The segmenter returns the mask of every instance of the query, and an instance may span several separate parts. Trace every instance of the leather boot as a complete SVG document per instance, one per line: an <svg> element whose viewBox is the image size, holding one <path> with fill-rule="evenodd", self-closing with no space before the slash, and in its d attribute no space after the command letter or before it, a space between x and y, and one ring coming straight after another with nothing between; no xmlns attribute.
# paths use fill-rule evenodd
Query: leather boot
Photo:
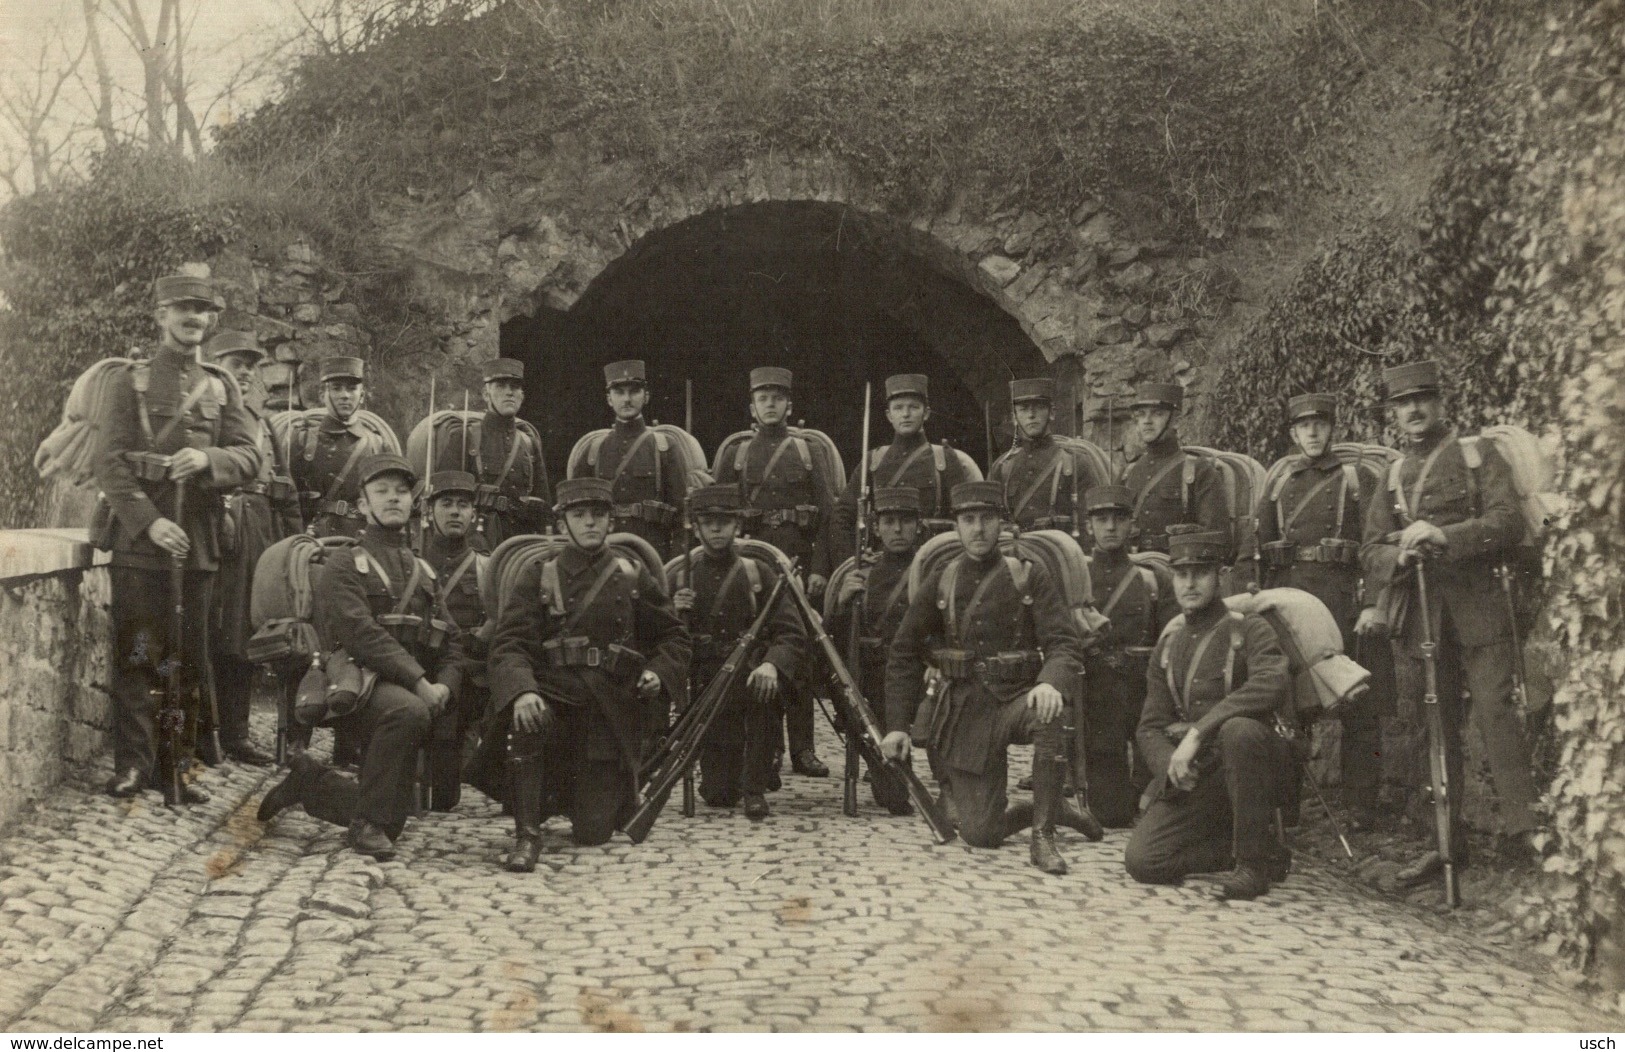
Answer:
<svg viewBox="0 0 1625 1052"><path fill-rule="evenodd" d="M289 774L265 794L258 808L256 817L261 823L268 822L284 809L302 803L304 788L313 770L314 763L305 753L298 753L291 758Z"/></svg>
<svg viewBox="0 0 1625 1052"><path fill-rule="evenodd" d="M1219 898L1223 900L1248 901L1257 898L1268 892L1271 883L1269 873L1272 863L1265 861L1238 861L1235 869L1221 878L1217 890Z"/></svg>
<svg viewBox="0 0 1625 1052"><path fill-rule="evenodd" d="M522 756L509 759L510 795L515 819L516 841L505 860L504 867L508 872L525 873L534 872L542 847L542 821L543 765L540 756Z"/></svg>
<svg viewBox="0 0 1625 1052"><path fill-rule="evenodd" d="M1058 850L1055 837L1056 819L1063 804L1062 789L1065 742L1058 734L1041 733L1034 736L1034 768L1033 815L1030 854L1031 863L1043 872L1053 875L1064 875L1069 868Z"/></svg>
<svg viewBox="0 0 1625 1052"><path fill-rule="evenodd" d="M1100 822L1086 805L1080 806L1069 800L1062 798L1058 824L1077 831L1090 841L1097 842L1103 839L1104 829Z"/></svg>
<svg viewBox="0 0 1625 1052"><path fill-rule="evenodd" d="M1033 825L1034 808L1031 801L1022 801L1008 807L1003 817L1003 834L1005 838L1009 838Z"/></svg>

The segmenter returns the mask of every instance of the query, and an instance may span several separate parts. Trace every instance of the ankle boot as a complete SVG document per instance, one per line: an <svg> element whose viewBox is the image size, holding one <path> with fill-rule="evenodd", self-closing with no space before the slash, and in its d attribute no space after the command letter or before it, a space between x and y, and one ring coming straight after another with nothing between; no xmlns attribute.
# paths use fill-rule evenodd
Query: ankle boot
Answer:
<svg viewBox="0 0 1625 1052"><path fill-rule="evenodd" d="M1032 802L1028 801L1021 801L1007 808L1003 817L1003 834L1005 838L1012 837L1033 824L1034 810Z"/></svg>
<svg viewBox="0 0 1625 1052"><path fill-rule="evenodd" d="M534 872L542 847L542 814L543 773L541 757L513 757L509 760L510 796L515 819L516 841L505 860L504 867L508 872L525 873Z"/></svg>

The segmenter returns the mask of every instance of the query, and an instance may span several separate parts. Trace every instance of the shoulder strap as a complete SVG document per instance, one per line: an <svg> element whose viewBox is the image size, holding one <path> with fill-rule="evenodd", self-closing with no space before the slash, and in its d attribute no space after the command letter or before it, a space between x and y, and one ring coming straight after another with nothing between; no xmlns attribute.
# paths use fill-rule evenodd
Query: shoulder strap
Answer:
<svg viewBox="0 0 1625 1052"><path fill-rule="evenodd" d="M1105 603L1100 609L1101 616L1109 618L1116 606L1126 594L1127 590L1138 575L1133 571L1140 571L1141 574L1149 572L1146 568L1135 566L1129 566L1129 572L1125 573L1112 592Z"/></svg>
<svg viewBox="0 0 1625 1052"><path fill-rule="evenodd" d="M1242 615L1232 611L1226 619L1230 626L1230 646L1227 654L1224 675L1225 696L1228 697L1233 690L1236 658L1244 643L1242 628L1244 620Z"/></svg>
<svg viewBox="0 0 1625 1052"><path fill-rule="evenodd" d="M805 441L797 436L787 436L774 450L765 464L761 479L751 491L747 503L753 505L758 497L762 488L771 477L774 469L788 446L795 442L805 461L810 457L806 449ZM746 447L742 444L740 458L740 466L741 480L744 481L743 462Z"/></svg>
<svg viewBox="0 0 1625 1052"><path fill-rule="evenodd" d="M1175 699L1180 707L1182 714L1189 714L1188 700L1194 680L1203 658L1221 629L1226 625L1228 618L1224 618L1199 639L1191 655L1183 680L1183 690L1175 694ZM1170 689L1174 686L1171 662L1168 669ZM1227 665L1227 681L1229 677L1230 670ZM1230 693L1227 684L1226 694Z"/></svg>
<svg viewBox="0 0 1625 1052"><path fill-rule="evenodd" d="M1187 452L1185 456L1182 475L1182 513L1188 523L1192 517L1191 501L1196 475L1197 461L1194 455Z"/></svg>
<svg viewBox="0 0 1625 1052"><path fill-rule="evenodd" d="M619 461L611 478L612 484L618 481L627 469L631 466L637 455L655 434L654 430L646 428L637 438ZM656 458L657 490L658 493L659 452L657 447Z"/></svg>
<svg viewBox="0 0 1625 1052"><path fill-rule="evenodd" d="M1012 581L1024 601L1030 600L1030 582L1031 564L1028 563L1013 555L1005 555L1004 560L1007 568L1011 575Z"/></svg>
<svg viewBox="0 0 1625 1052"><path fill-rule="evenodd" d="M174 416L156 436L152 443L155 447L168 440L187 418L191 410L202 398L209 388L211 377L206 368L198 381L190 390L178 407ZM144 392L137 395L144 400Z"/></svg>
<svg viewBox="0 0 1625 1052"><path fill-rule="evenodd" d="M562 616L564 609L562 590L556 556L545 561L542 566L541 575L541 593L543 601L556 616Z"/></svg>
<svg viewBox="0 0 1625 1052"><path fill-rule="evenodd" d="M1335 536L1342 538L1347 503L1351 498L1358 508L1360 497L1360 486L1358 470L1354 464L1345 463L1341 465L1343 483L1339 491L1336 517Z"/></svg>
<svg viewBox="0 0 1625 1052"><path fill-rule="evenodd" d="M800 436L792 435L791 440L794 444L804 469L810 472L814 467L809 445L806 439Z"/></svg>
<svg viewBox="0 0 1625 1052"><path fill-rule="evenodd" d="M1401 510L1408 523L1414 519L1415 510L1420 508L1425 485L1440 455L1449 443L1448 441L1441 441L1423 462L1411 492L1409 506L1401 499L1400 504Z"/></svg>
<svg viewBox="0 0 1625 1052"><path fill-rule="evenodd" d="M1480 517L1482 513L1478 476L1477 474L1483 463L1483 458L1478 437L1464 437L1459 440L1462 456L1467 468L1467 484L1470 510L1475 518Z"/></svg>
<svg viewBox="0 0 1625 1052"><path fill-rule="evenodd" d="M589 437L587 451L587 463L595 476L600 451L604 440L607 436L607 432L601 432Z"/></svg>
<svg viewBox="0 0 1625 1052"><path fill-rule="evenodd" d="M371 444L368 438L364 436L358 436L349 456L331 482L324 496L322 501L331 502L337 500L339 491Z"/></svg>
<svg viewBox="0 0 1625 1052"><path fill-rule="evenodd" d="M559 635L567 636L617 573L626 571L629 567L625 560L619 557L612 557L607 562L604 568L595 579L576 608L565 619L559 628ZM556 559L546 564L552 567L556 586L557 576ZM561 608L563 603L562 593L559 597Z"/></svg>
<svg viewBox="0 0 1625 1052"><path fill-rule="evenodd" d="M493 485L500 490L516 462L520 447L524 442L524 435L520 428L516 425L502 468ZM483 445L483 435L481 445Z"/></svg>
<svg viewBox="0 0 1625 1052"><path fill-rule="evenodd" d="M479 553L471 548L448 577L444 581L438 593L440 602L443 608L447 601L469 569L477 564Z"/></svg>
<svg viewBox="0 0 1625 1052"><path fill-rule="evenodd" d="M318 438L319 426L311 421L301 420L290 422L290 427L303 426L304 430L304 447L303 458L307 463L314 460L318 445Z"/></svg>
<svg viewBox="0 0 1625 1052"><path fill-rule="evenodd" d="M894 609L898 601L906 591L909 575L905 572L898 575L898 580L886 598L884 602L875 613L872 618L873 623L878 623Z"/></svg>
<svg viewBox="0 0 1625 1052"><path fill-rule="evenodd" d="M960 560L955 558L944 570L939 580L938 606L943 613L944 628L950 642L957 643L958 638L956 618L955 597Z"/></svg>
<svg viewBox="0 0 1625 1052"><path fill-rule="evenodd" d="M1053 479L1052 496L1059 482L1059 474L1061 466L1061 457L1065 454L1058 445L1052 445L1055 455L1033 480L1010 507L1010 516L1012 520L1017 519L1043 485Z"/></svg>
<svg viewBox="0 0 1625 1052"><path fill-rule="evenodd" d="M1342 472L1322 479L1309 489L1280 524L1282 541L1286 540L1288 532L1302 513L1319 494L1335 482L1343 481ZM1338 533L1341 532L1342 517L1341 510L1342 497L1340 492L1339 500ZM1278 504L1278 516L1281 510Z"/></svg>
<svg viewBox="0 0 1625 1052"><path fill-rule="evenodd" d="M738 578L743 575L747 580L747 589L752 619L757 615L759 602L758 594L762 586L760 566L748 555L740 554L719 585L713 602L714 606L720 603Z"/></svg>
<svg viewBox="0 0 1625 1052"><path fill-rule="evenodd" d="M1407 525L1411 518L1410 511L1404 495L1402 483L1402 466L1405 458L1396 458L1389 464L1388 481L1388 488L1396 506Z"/></svg>
<svg viewBox="0 0 1625 1052"><path fill-rule="evenodd" d="M1134 508L1134 516L1137 520L1145 502L1161 482L1180 466L1181 462L1177 460L1171 460L1154 475L1136 497Z"/></svg>

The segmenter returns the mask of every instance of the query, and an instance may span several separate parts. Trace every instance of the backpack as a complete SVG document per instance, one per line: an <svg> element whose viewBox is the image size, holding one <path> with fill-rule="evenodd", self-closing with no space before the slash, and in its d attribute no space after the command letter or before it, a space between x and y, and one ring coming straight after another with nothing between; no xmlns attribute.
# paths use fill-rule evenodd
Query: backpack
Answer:
<svg viewBox="0 0 1625 1052"><path fill-rule="evenodd" d="M947 498L950 487L946 481L949 454L951 453L959 473L959 482L982 481L983 477L980 469L968 455L943 443L931 443L928 447L931 453L934 472L935 496L931 512L947 507ZM883 485L895 485L895 482L880 483L875 481L875 474L891 447L889 443L870 450L868 468L872 487Z"/></svg>
<svg viewBox="0 0 1625 1052"><path fill-rule="evenodd" d="M1258 461L1245 454L1200 446L1185 446L1186 454L1207 458L1217 469L1225 498L1232 544L1238 552L1252 551L1256 544L1254 511L1264 484L1267 472ZM1191 491L1195 474L1194 467L1188 460L1183 477L1184 486L1183 499L1187 515L1190 509Z"/></svg>
<svg viewBox="0 0 1625 1052"><path fill-rule="evenodd" d="M273 414L268 421L274 441L278 447L290 451L289 464L296 457L301 457L308 462L314 459L321 422L328 414L325 406L312 409L289 409ZM366 409L360 409L352 417L352 422L370 435L376 446L374 452L385 452L401 455L402 449L398 437L388 423L376 414Z"/></svg>
<svg viewBox="0 0 1625 1052"><path fill-rule="evenodd" d="M738 555L748 581L752 618L756 615L765 586L760 562L755 558L749 557L741 550ZM682 574L684 556L677 556L667 562L664 568L665 576L673 591L685 587L691 587L691 581ZM700 557L703 553L703 546L696 546L690 552L688 558L690 562Z"/></svg>
<svg viewBox="0 0 1625 1052"><path fill-rule="evenodd" d="M1227 597L1223 600L1232 614L1260 616L1273 628L1287 657L1293 685L1279 712L1287 726L1305 726L1320 718L1335 714L1341 706L1362 695L1369 687L1371 673L1343 653L1342 630L1325 604L1309 592L1292 588L1276 588Z"/></svg>
<svg viewBox="0 0 1625 1052"><path fill-rule="evenodd" d="M1088 560L1074 538L1066 532L1057 530L1039 530L1022 533L1018 539L1013 533L1000 538L1000 551L1008 557L1016 557L1027 563L1040 562L1060 589L1078 627L1087 637L1094 634L1102 620L1093 606L1093 593ZM909 568L908 591L910 601L914 600L927 577L939 567L945 567L965 550L956 533L948 532L929 538L916 554Z"/></svg>
<svg viewBox="0 0 1625 1052"><path fill-rule="evenodd" d="M1479 436L1460 439L1463 456L1470 470L1470 497L1476 512L1481 512L1475 473L1482 464L1481 442L1489 441L1510 467L1514 488L1525 525L1521 546L1539 550L1552 520L1562 513L1564 499L1554 489L1555 467L1550 456L1537 438L1524 428L1504 423L1487 428Z"/></svg>
<svg viewBox="0 0 1625 1052"><path fill-rule="evenodd" d="M312 621L314 568L322 564L331 552L354 547L359 542L349 537L315 538L301 532L277 542L264 551L255 566L250 595L250 622L256 631L245 646L245 656L250 662L263 663L292 658L313 658L319 653L320 647Z"/></svg>
<svg viewBox="0 0 1625 1052"><path fill-rule="evenodd" d="M481 599L492 624L500 619L517 582L528 567L541 560L552 560L570 544L566 536L560 535L520 534L506 539L491 552L480 579ZM606 542L618 556L646 569L663 592L668 589L664 567L651 545L641 537L630 533L611 533Z"/></svg>
<svg viewBox="0 0 1625 1052"><path fill-rule="evenodd" d="M34 457L34 466L42 480L62 479L74 486L92 484L96 460L103 448L105 438L101 430L110 405L115 383L137 359L133 357L110 357L92 363L74 382L64 404L60 424L39 444Z"/></svg>
<svg viewBox="0 0 1625 1052"><path fill-rule="evenodd" d="M794 450L806 470L811 471L815 460L823 473L826 489L843 484L847 477L840 452L828 435L818 430L791 426L787 431L792 439ZM752 429L731 434L720 444L713 459L711 474L715 479L720 477L724 463L732 463L736 478L743 477L749 442L756 432ZM834 492L826 492L825 497L831 503L835 498Z"/></svg>
<svg viewBox="0 0 1625 1052"><path fill-rule="evenodd" d="M1339 442L1329 447L1342 464L1344 501L1338 506L1357 524L1362 522L1365 508L1361 506L1362 494L1368 489L1373 493L1378 492L1387 475L1388 465L1401 457L1397 451L1380 445L1352 442ZM1257 517L1263 515L1266 503L1276 503L1279 515L1290 514L1290 509L1279 508L1279 503L1286 484L1305 459L1303 453L1293 453L1276 461L1269 469L1255 498L1253 510L1255 532Z"/></svg>

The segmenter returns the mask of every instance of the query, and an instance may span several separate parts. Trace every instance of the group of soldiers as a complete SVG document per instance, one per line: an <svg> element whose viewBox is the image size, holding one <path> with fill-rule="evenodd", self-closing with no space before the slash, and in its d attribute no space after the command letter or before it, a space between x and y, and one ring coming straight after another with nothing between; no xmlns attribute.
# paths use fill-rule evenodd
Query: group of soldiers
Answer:
<svg viewBox="0 0 1625 1052"><path fill-rule="evenodd" d="M1033 865L1064 874L1055 828L1132 828L1124 861L1134 879L1160 884L1217 871L1223 898L1256 898L1285 877L1291 861L1277 817L1297 797L1302 757L1278 720L1289 685L1288 659L1272 625L1224 604L1238 577L1313 593L1335 617L1346 643L1391 641L1400 662L1437 657L1451 784L1461 786L1461 738L1470 725L1484 740L1506 828L1521 833L1534 826L1529 752L1512 694L1512 625L1490 573L1522 529L1507 465L1492 448L1464 450L1446 421L1438 366L1424 361L1386 370L1389 405L1407 446L1385 489L1346 469L1334 452L1336 397L1303 394L1286 407L1296 455L1257 512L1258 544L1241 545L1214 464L1179 442L1180 386L1143 383L1130 407L1141 452L1118 479L1050 429L1056 386L1042 377L1011 382L1013 445L987 472L926 434L931 404L926 376L891 376L883 394L893 437L839 484L791 420L793 376L779 367L749 372L752 433L708 480L696 478L643 414L650 392L642 361L614 362L604 373L613 426L590 441L566 480L550 486L539 435L522 419L523 363L500 358L485 369L481 429L455 467L423 472L358 423L367 379L360 359L331 357L319 365L325 414L294 441L275 442L254 372L265 357L250 333L211 333L221 304L207 280L173 275L156 283L158 343L111 399L95 476L112 509L115 733L113 796L133 796L159 777L158 704L175 661L192 680L191 741L211 690L224 759L271 763L249 740L248 586L259 554L292 532L353 540L330 548L311 585L314 626L330 662L314 698L298 697L353 755L354 775L295 748L287 775L261 802L262 821L293 805L346 828L354 851L389 859L413 812L427 752L433 807L452 808L465 781L500 799L516 824L507 870L534 870L548 815L568 815L576 843L603 844L640 808L649 758L701 687L731 670L742 635L755 643L699 750L700 797L765 820L786 753L799 774L828 775L812 744L815 707L830 660L809 642L826 628L815 614L780 601L779 575L793 573L815 599L834 576L828 630L855 643L847 658L882 719L867 775L876 802L897 815L914 809L897 769L922 747L941 793L934 803L969 845L988 848L1029 827ZM1343 801L1360 820L1378 811L1380 727L1374 699L1343 711ZM1093 618L1079 620L1049 569L1000 543L1028 530L1062 530L1087 545ZM555 544L491 597L482 587L490 552L509 538L539 533ZM1032 743L1031 802L1009 803L1008 747ZM910 585L916 554L931 536L954 532L960 552ZM632 534L679 567L666 586L614 533ZM1425 880L1445 861L1434 851L1402 876ZM1425 564L1433 582L1422 604L1412 584ZM173 596L168 572L182 561L186 594ZM180 599L188 622L177 639L170 614ZM863 734L853 713L840 713L845 735ZM183 799L207 799L188 777Z"/></svg>

